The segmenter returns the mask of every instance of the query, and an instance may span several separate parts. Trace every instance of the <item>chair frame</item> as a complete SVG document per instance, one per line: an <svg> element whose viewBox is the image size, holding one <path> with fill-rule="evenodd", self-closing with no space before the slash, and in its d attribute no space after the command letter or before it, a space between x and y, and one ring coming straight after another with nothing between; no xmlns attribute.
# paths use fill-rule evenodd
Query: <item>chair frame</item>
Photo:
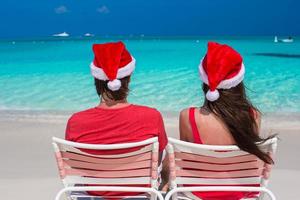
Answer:
<svg viewBox="0 0 300 200"><path fill-rule="evenodd" d="M74 199L70 197L71 192L100 191L108 191L131 192L142 192L151 194L150 199L153 200L157 198L160 200L164 199L160 192L158 190L158 179L159 175L158 168L158 153L159 145L157 137L148 139L143 141L131 143L115 144L87 144L68 141L59 138L53 137L52 142L54 149L60 176L64 186L56 195L55 200L60 200L64 193L68 199ZM70 183L66 177L63 159L62 152L66 152L64 147L75 150L88 156L99 156L83 152L78 149L93 150L118 150L131 148L138 147L142 148L139 150L124 154L109 155L109 156L102 155L102 157L111 158L124 158L117 155L121 155L125 157L133 155L138 155L139 151L143 152L143 147L150 146L151 154L151 160L149 160L151 166L150 183L151 187L137 187L115 186L75 186ZM89 182L88 184L99 184L99 181L96 183ZM122 185L126 185L126 183L122 181ZM77 178L82 178L78 176ZM100 178L99 180L104 180ZM94 178L95 180L98 178Z"/></svg>
<svg viewBox="0 0 300 200"><path fill-rule="evenodd" d="M186 150L190 150L197 155L197 151L215 151L219 153L230 151L236 151L243 152L238 146L234 145L213 145L197 144L178 140L173 138L169 138L169 143L167 147L167 152L169 156L170 166L170 173L169 186L170 190L166 196L164 200L169 200L171 199L176 200L180 198L176 196L180 192L195 192L224 191L230 191L253 192L261 192L258 198L259 200L263 199L265 193L273 200L277 200L275 196L270 190L266 188L268 183L268 178L261 177L260 187L236 186L197 186L191 187L183 186L179 186L176 180L176 171L175 158L176 160L175 152L180 152L180 150L177 150L176 147L179 147ZM275 154L277 147L277 137L268 140L262 144L259 144L263 147L267 147L266 150L269 153ZM196 185L194 181L187 184ZM196 184L202 184L200 182ZM184 199L189 199L188 197Z"/></svg>

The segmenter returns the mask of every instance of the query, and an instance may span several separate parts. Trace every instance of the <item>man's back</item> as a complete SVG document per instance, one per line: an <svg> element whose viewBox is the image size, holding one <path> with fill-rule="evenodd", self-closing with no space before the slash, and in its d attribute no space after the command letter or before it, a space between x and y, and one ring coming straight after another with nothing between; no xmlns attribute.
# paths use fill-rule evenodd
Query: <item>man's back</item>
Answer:
<svg viewBox="0 0 300 200"><path fill-rule="evenodd" d="M153 137L158 137L160 145L160 153L164 149L167 143L167 139L161 114L155 109L144 106L135 105L129 104L128 106L120 108L115 108L109 109L96 107L73 114L71 118L69 119L66 130L66 139L75 142L95 144L115 144L141 141Z"/></svg>

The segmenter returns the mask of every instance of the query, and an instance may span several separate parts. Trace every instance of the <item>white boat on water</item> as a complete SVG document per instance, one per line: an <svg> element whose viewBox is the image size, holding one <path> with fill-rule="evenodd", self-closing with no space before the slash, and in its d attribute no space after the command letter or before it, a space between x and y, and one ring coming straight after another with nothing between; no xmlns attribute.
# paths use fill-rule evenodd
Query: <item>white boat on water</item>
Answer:
<svg viewBox="0 0 300 200"><path fill-rule="evenodd" d="M87 37L93 37L95 35L90 33L85 33L84 36Z"/></svg>
<svg viewBox="0 0 300 200"><path fill-rule="evenodd" d="M282 39L278 39L278 38L276 35L274 38L274 42L276 43L280 42L285 43L292 43L294 41L292 37L290 37Z"/></svg>
<svg viewBox="0 0 300 200"><path fill-rule="evenodd" d="M286 39L282 39L281 41L286 43L290 43L294 41L293 40L292 38L288 38Z"/></svg>
<svg viewBox="0 0 300 200"><path fill-rule="evenodd" d="M54 37L69 37L69 34L66 32L61 32L63 33L53 34Z"/></svg>

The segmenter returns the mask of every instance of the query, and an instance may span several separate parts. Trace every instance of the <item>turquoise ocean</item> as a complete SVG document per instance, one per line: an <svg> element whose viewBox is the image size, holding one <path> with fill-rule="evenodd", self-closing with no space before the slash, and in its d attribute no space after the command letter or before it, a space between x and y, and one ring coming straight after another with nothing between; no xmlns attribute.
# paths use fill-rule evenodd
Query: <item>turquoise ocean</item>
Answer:
<svg viewBox="0 0 300 200"><path fill-rule="evenodd" d="M216 41L230 45L242 54L246 68L245 83L247 87L248 96L256 106L264 112L300 112L300 38L295 38L294 43L273 43L273 37L251 37L229 38L215 37L147 38L121 38L126 44L128 49L137 60L137 64L130 87L129 101L136 104L141 104L155 107L164 112L176 112L191 105L200 106L204 100L201 88L201 82L198 75L198 65L206 50L207 41ZM43 38L7 40L0 40L0 110L58 111L76 111L95 106L99 101L93 83L93 79L90 73L89 65L93 58L91 47L93 43L101 43L120 40L116 38L95 38L86 39L82 38L56 39L52 38Z"/></svg>

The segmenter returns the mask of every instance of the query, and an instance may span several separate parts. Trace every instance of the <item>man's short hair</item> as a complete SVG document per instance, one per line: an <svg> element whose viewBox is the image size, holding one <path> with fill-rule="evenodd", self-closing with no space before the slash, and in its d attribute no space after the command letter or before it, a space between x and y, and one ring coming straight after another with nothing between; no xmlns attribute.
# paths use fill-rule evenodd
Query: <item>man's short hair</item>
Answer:
<svg viewBox="0 0 300 200"><path fill-rule="evenodd" d="M104 93L106 95L104 96L108 98L111 100L116 100L114 101L122 100L126 99L128 95L129 91L129 88L130 76L128 76L118 80L122 81L121 82L121 86L119 90L115 91L110 90L107 85L107 84L109 80L103 81L104 80L99 80L95 78L94 80L97 93L99 96L103 96Z"/></svg>

